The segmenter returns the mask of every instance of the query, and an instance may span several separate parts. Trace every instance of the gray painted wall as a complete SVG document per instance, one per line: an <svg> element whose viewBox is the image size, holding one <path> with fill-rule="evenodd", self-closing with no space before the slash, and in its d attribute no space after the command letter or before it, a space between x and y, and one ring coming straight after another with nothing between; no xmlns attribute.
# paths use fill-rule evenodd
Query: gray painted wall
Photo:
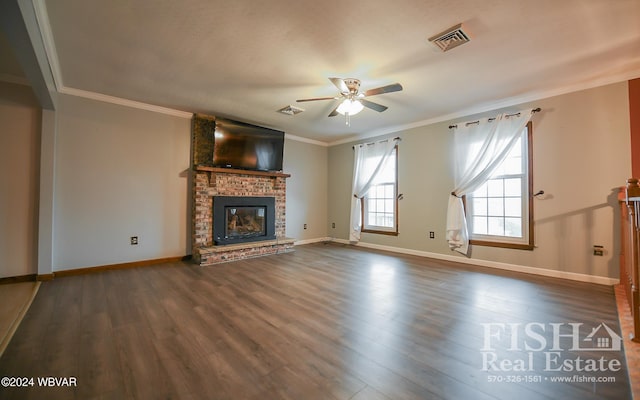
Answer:
<svg viewBox="0 0 640 400"><path fill-rule="evenodd" d="M54 234L53 271L184 255L188 253L188 211L190 139L190 120L67 95L61 95L57 112L57 138L55 163ZM130 245L130 236L139 236L139 245Z"/></svg>
<svg viewBox="0 0 640 400"><path fill-rule="evenodd" d="M543 111L533 116L534 176L534 192L541 189L546 192L546 199L534 200L536 249L529 251L474 246L471 259L482 260L567 272L614 278L618 277L619 234L615 228L619 217L615 195L617 188L624 185L631 172L629 113L627 82L615 84L554 97L485 114L490 117L500 112L541 107ZM399 192L405 196L399 203L399 235L395 237L371 234L362 234L362 243L453 256L460 255L449 250L445 241L446 211L448 195L454 187L451 132L448 127L451 123L475 120L480 114L462 119L424 126L388 135L403 138L399 148ZM348 241L349 205L353 158L352 143L329 148L329 220L338 222L332 236ZM592 256L592 245L602 245L607 249L604 257ZM428 239L428 231L436 232L436 239Z"/></svg>
<svg viewBox="0 0 640 400"><path fill-rule="evenodd" d="M37 100L29 87L15 84L0 82L0 278L28 275L37 273L37 225L40 129L40 110Z"/></svg>
<svg viewBox="0 0 640 400"><path fill-rule="evenodd" d="M327 237L327 204L328 194L327 157L328 151L327 147L294 140L286 140L283 167L283 171L292 175L287 180L286 236L303 242ZM308 229L303 229L306 223Z"/></svg>

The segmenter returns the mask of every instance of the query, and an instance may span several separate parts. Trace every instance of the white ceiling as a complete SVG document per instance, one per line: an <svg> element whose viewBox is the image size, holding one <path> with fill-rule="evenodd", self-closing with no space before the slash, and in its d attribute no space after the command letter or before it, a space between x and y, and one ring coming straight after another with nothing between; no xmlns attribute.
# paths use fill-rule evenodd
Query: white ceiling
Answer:
<svg viewBox="0 0 640 400"><path fill-rule="evenodd" d="M390 132L406 127L467 115L574 90L640 77L640 0L400 0L396 1L214 0L123 0L101 1L71 0L34 0L35 6L44 12L39 19L57 86L63 92L100 94L183 111L207 113L283 130L288 134L330 143L356 135ZM381 113L366 109L351 119L351 126L346 126L344 117L326 117L336 105L335 100L296 104L296 99L338 94L329 77L360 78L363 90L398 82L405 86L403 91L369 98L390 108ZM460 22L471 36L471 41L444 54L426 39ZM307 110L293 117L275 112L288 104Z"/></svg>

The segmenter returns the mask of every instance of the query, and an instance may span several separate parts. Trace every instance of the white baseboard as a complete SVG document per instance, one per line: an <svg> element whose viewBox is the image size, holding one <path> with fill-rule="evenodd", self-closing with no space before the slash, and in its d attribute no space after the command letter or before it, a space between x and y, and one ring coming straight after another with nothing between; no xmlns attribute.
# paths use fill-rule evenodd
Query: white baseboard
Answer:
<svg viewBox="0 0 640 400"><path fill-rule="evenodd" d="M354 243L344 239L329 238L332 242L344 244L353 244L360 247L368 248L435 259L455 262L510 271L564 279L606 285L615 285L619 283L619 279L556 270L526 266L514 264L475 259L470 259L458 256L415 250L403 248L366 243L362 242Z"/></svg>
<svg viewBox="0 0 640 400"><path fill-rule="evenodd" d="M323 238L318 238L299 240L294 241L294 245L302 245L323 242L333 241L332 238L328 237L321 237Z"/></svg>

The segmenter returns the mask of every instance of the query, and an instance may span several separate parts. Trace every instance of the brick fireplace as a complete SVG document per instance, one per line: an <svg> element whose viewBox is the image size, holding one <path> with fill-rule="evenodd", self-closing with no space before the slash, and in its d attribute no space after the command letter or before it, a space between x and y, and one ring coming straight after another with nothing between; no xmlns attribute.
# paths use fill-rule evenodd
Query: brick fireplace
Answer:
<svg viewBox="0 0 640 400"><path fill-rule="evenodd" d="M195 262L203 266L260 256L293 251L293 239L285 238L286 208L286 180L290 175L277 172L253 171L211 167L206 165L211 156L212 146L209 142L212 132L208 132L215 123L215 118L196 115L193 121L193 142L192 147L194 164L193 169L192 221L192 251ZM214 225L225 218L225 211L215 211L214 199L234 200L229 204L245 205L248 199L266 198L273 199L273 230L268 236L245 240L238 240L225 241L214 238Z"/></svg>

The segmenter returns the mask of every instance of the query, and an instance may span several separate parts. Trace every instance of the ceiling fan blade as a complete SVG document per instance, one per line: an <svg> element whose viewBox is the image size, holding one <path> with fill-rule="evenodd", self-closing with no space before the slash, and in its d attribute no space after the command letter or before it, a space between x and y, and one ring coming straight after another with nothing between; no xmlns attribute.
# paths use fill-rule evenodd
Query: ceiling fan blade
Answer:
<svg viewBox="0 0 640 400"><path fill-rule="evenodd" d="M296 100L296 102L305 102L312 101L325 100L329 100L336 99L336 97L321 97L317 98L301 99Z"/></svg>
<svg viewBox="0 0 640 400"><path fill-rule="evenodd" d="M381 112L385 111L388 107L380 104L369 101L364 99L360 99L361 104L366 107L376 111Z"/></svg>
<svg viewBox="0 0 640 400"><path fill-rule="evenodd" d="M349 93L349 89L343 79L339 78L331 77L333 78L328 78L340 91L342 93Z"/></svg>
<svg viewBox="0 0 640 400"><path fill-rule="evenodd" d="M394 84L393 84L377 88L367 90L364 94L366 96L371 96L376 95L393 92L399 91L403 90L402 84L396 83Z"/></svg>
<svg viewBox="0 0 640 400"><path fill-rule="evenodd" d="M334 108L332 112L327 116L329 117L333 117L337 115L338 115L337 109L339 108L337 107L335 108Z"/></svg>

